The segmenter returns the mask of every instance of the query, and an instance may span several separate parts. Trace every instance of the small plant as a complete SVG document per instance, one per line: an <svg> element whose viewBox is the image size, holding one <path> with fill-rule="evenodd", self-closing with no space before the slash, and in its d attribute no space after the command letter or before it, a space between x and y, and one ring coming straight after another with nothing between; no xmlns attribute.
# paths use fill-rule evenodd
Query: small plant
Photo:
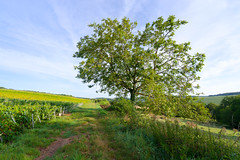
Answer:
<svg viewBox="0 0 240 160"><path fill-rule="evenodd" d="M174 118L172 119L175 124L180 124L182 122L179 120L180 119Z"/></svg>
<svg viewBox="0 0 240 160"><path fill-rule="evenodd" d="M225 127L221 127L223 128L219 131L224 134L225 134L227 130L226 129Z"/></svg>
<svg viewBox="0 0 240 160"><path fill-rule="evenodd" d="M238 132L238 130L234 128L233 130L234 134Z"/></svg>
<svg viewBox="0 0 240 160"><path fill-rule="evenodd" d="M187 121L186 124L188 127L196 128L197 126L198 125L193 122Z"/></svg>

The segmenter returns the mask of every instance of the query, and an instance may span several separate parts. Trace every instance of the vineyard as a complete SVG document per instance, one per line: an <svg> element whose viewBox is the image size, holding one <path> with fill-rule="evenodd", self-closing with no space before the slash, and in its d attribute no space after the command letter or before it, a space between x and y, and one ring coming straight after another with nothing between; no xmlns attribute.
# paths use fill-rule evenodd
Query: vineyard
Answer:
<svg viewBox="0 0 240 160"><path fill-rule="evenodd" d="M48 101L56 101L67 102L84 103L90 102L90 100L86 99L82 99L70 96L59 95L46 93L37 92L29 91L12 90L10 89L0 89L0 98L20 99L25 100L31 100Z"/></svg>
<svg viewBox="0 0 240 160"><path fill-rule="evenodd" d="M32 128L43 121L52 119L62 115L67 112L71 110L73 106L77 105L77 103L85 103L91 101L87 99L82 99L68 96L56 95L44 93L26 91L22 91L5 89L0 89L0 142L6 142L12 139L12 137L19 134L23 132L24 129L28 128Z"/></svg>
<svg viewBox="0 0 240 160"><path fill-rule="evenodd" d="M50 120L67 112L75 105L75 103L67 102L41 101L25 100L11 99L7 99L1 98L0 101L0 140L3 141L9 141L15 135L17 135L21 133L24 129L25 128L34 128L34 124L35 125L42 122L42 120Z"/></svg>

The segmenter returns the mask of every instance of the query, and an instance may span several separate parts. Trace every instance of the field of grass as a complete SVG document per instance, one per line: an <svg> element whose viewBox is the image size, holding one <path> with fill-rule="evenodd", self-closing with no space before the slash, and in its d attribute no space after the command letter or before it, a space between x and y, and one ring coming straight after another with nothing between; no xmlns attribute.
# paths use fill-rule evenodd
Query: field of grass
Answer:
<svg viewBox="0 0 240 160"><path fill-rule="evenodd" d="M216 123L218 122L203 122L195 121L190 119L176 118L159 118L162 116L154 116L157 121L164 122L167 120L170 121L178 121L180 126L185 126L196 127L200 130L204 132L211 132L213 134L217 135L224 129L224 138L231 140L237 140L240 135L240 132L235 130L227 129L224 127L227 127L221 124Z"/></svg>
<svg viewBox="0 0 240 160"><path fill-rule="evenodd" d="M58 95L45 93L29 91L24 91L8 89L0 89L0 98L20 99L25 100L31 100L48 101L57 101L66 102L83 103L87 103L91 101L87 99L82 99L74 97L68 96Z"/></svg>
<svg viewBox="0 0 240 160"><path fill-rule="evenodd" d="M15 159L23 160L43 159L50 160L60 160L64 159L71 160L112 159L122 159L127 160L138 159L142 160L167 159L220 159L219 155L225 156L229 159L234 159L239 158L231 148L234 144L224 137L214 138L212 134L203 132L190 127L181 127L173 123L163 122L155 122L150 119L141 119L138 117L138 121L134 122L129 121L129 117L118 117L113 112L109 112L102 109L96 103L89 103L78 107L74 108L70 114L38 124L34 129L25 130L24 133L16 137L13 142L5 144L0 143L0 159L17 160ZM210 158L205 157L211 154ZM234 153L232 155L227 153Z"/></svg>
<svg viewBox="0 0 240 160"><path fill-rule="evenodd" d="M50 121L39 124L36 128L30 130L26 130L23 134L15 138L14 142L7 144L0 144L0 159L15 160L30 160L35 159L39 157L44 158L47 160L59 160L66 159L70 160L101 159L136 159L136 153L129 152L129 150L124 146L124 142L120 142L116 143L116 133L119 128L123 128L123 126L119 124L119 120L115 118L111 120L107 116L107 112L103 110L97 105L93 103L89 103L82 106L78 107L73 110L71 115L66 115ZM51 157L47 157L50 155L43 152L48 146L56 147L56 151ZM61 142L58 146L50 145L59 140L69 140L69 143L61 147Z"/></svg>
<svg viewBox="0 0 240 160"><path fill-rule="evenodd" d="M213 103L219 105L222 100L225 96L211 96L207 97L200 97L200 98L202 101L203 102L206 104Z"/></svg>
<svg viewBox="0 0 240 160"><path fill-rule="evenodd" d="M85 103L82 105L74 105L70 112L60 117L55 118L37 123L33 129L23 129L23 133L12 137L12 141L5 143L0 143L0 159L15 160L43 160L59 160L66 159L70 160L103 159L122 159L126 160L137 159L143 160L168 159L173 160L177 159L181 160L190 159L209 159L213 160L226 159L240 159L240 155L239 132L224 129L214 124L209 124L183 119L167 119L156 117L147 116L146 112L142 114L138 111L134 111L132 115L118 115L116 111L111 111L103 110L97 103ZM17 91L18 97L21 97L21 94ZM10 92L13 96L15 92ZM27 94L23 92L22 96Z"/></svg>

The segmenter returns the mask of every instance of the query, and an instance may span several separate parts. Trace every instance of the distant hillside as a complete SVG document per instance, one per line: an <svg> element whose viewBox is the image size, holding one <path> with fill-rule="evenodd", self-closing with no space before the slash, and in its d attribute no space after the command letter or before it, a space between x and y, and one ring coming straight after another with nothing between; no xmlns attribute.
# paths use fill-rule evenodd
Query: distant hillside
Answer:
<svg viewBox="0 0 240 160"><path fill-rule="evenodd" d="M227 96L236 95L240 95L240 92L227 92L229 93L224 93L213 95L209 95L209 97L212 96Z"/></svg>
<svg viewBox="0 0 240 160"><path fill-rule="evenodd" d="M0 88L0 98L20 99L27 100L32 100L49 101L61 101L68 102L83 103L90 102L90 100L88 99L77 98L72 96L65 95L53 94L40 92L30 91L16 90L10 89L6 89Z"/></svg>
<svg viewBox="0 0 240 160"><path fill-rule="evenodd" d="M201 98L203 103L204 102L205 104L214 103L218 105L219 105L224 97L229 96L233 96L240 95L240 92L230 92L226 93L223 93L214 95L204 96L200 96L200 100Z"/></svg>
<svg viewBox="0 0 240 160"><path fill-rule="evenodd" d="M207 104L212 103L214 103L218 105L220 104L222 100L225 96L208 96L204 97L200 97L200 99L201 99L203 103Z"/></svg>

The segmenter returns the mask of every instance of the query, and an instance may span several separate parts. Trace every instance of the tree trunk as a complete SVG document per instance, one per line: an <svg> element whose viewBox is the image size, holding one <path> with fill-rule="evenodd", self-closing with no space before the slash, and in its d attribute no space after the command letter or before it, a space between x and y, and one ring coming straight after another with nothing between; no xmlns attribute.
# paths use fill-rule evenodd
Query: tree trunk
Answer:
<svg viewBox="0 0 240 160"><path fill-rule="evenodd" d="M130 91L130 100L133 102L135 102L136 98L135 100L136 96L136 91L132 89Z"/></svg>

